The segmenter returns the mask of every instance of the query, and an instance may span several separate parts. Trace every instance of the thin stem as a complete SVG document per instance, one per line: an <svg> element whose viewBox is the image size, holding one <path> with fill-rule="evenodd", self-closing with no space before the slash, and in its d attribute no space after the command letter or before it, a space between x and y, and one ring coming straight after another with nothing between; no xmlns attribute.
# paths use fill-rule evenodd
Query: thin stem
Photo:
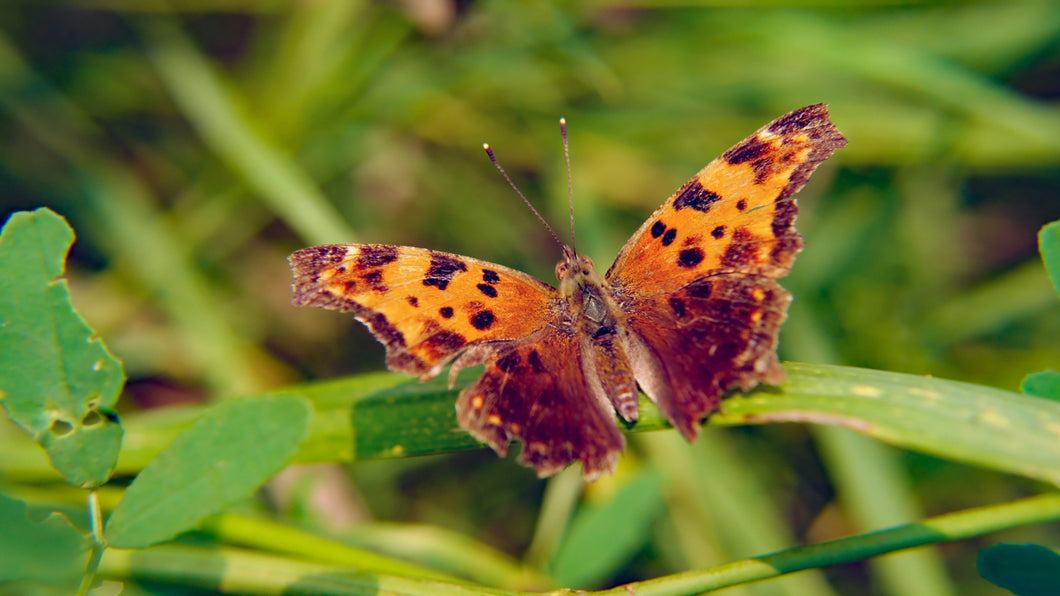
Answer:
<svg viewBox="0 0 1060 596"><path fill-rule="evenodd" d="M87 595L96 582L96 578L101 559L106 546L106 539L103 532L102 511L98 493L93 488L88 495L88 511L93 539L85 572L77 592L77 596L83 596Z"/></svg>

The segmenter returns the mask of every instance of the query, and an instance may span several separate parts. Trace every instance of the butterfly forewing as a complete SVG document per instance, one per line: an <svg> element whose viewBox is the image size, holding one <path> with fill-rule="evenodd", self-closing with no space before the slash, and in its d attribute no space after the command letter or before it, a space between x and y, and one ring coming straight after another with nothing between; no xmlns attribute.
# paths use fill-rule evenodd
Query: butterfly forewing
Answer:
<svg viewBox="0 0 1060 596"><path fill-rule="evenodd" d="M793 226L797 208L791 197L803 186L815 168L846 142L829 120L823 103L797 110L770 123L713 161L667 200L639 229L621 251L606 276L612 284L635 292L668 294L703 276L723 272L738 272L776 278L787 273L803 241Z"/></svg>
<svg viewBox="0 0 1060 596"><path fill-rule="evenodd" d="M472 258L418 248L383 245L320 245L295 252L289 259L295 276L294 303L351 312L371 329L373 333L387 348L387 365L393 370L428 378L436 375L441 367L461 350L484 341L518 339L540 330L553 317L557 291L550 286L518 271Z"/></svg>

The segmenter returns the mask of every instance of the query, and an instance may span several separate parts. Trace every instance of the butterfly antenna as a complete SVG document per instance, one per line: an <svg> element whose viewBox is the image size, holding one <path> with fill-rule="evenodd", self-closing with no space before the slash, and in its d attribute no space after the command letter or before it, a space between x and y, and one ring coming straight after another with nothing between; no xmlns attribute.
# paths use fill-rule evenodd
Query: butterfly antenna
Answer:
<svg viewBox="0 0 1060 596"><path fill-rule="evenodd" d="M568 197L570 216L571 244L571 249L574 254L577 255L574 227L573 192L569 144L565 118L560 118L560 127L566 164L568 187Z"/></svg>
<svg viewBox="0 0 1060 596"><path fill-rule="evenodd" d="M564 245L552 227L547 222L519 188L515 184L505 170L500 164L488 143L484 143L483 147L492 162L509 184L521 198L524 202L547 229L562 249Z"/></svg>

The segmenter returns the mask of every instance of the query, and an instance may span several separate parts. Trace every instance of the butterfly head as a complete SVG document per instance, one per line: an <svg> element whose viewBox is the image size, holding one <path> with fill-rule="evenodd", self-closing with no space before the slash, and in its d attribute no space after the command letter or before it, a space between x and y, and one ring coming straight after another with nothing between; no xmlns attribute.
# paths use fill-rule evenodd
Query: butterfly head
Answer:
<svg viewBox="0 0 1060 596"><path fill-rule="evenodd" d="M560 284L560 293L565 297L571 297L579 288L592 287L600 287L604 285L604 281L601 275L595 270L592 260L588 257L576 254L570 247L564 246L564 259L557 264L556 275Z"/></svg>

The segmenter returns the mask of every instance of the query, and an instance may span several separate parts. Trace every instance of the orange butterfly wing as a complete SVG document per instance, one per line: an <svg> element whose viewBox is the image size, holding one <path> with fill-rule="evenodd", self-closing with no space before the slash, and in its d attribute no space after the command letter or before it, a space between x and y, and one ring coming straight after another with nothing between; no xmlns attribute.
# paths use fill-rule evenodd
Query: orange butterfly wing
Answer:
<svg viewBox="0 0 1060 596"><path fill-rule="evenodd" d="M575 461L583 461L583 473L588 479L612 470L625 442L614 421L614 412L585 389L589 385L581 365L581 346L566 305L554 288L516 270L466 257L417 248L382 245L325 245L299 250L289 258L295 277L293 303L351 312L387 347L387 368L428 379L437 375L457 354L462 354L451 367L450 380L464 367L485 363L485 371L479 380L462 390L457 402L457 419L463 428L504 456L511 440L518 438L525 446L519 460L534 467L541 476L553 474Z"/></svg>
<svg viewBox="0 0 1060 596"><path fill-rule="evenodd" d="M354 313L387 348L387 365L392 370L418 376L423 380L434 377L458 353L468 347L482 342L522 338L547 326L559 296L554 288L524 273L476 259L418 248L384 245L319 245L295 252L289 259L295 277L293 302L297 305L309 305Z"/></svg>
<svg viewBox="0 0 1060 596"><path fill-rule="evenodd" d="M714 160L666 201L637 231L619 254L605 278L628 314L627 325L646 348L636 380L669 420L690 440L696 436L699 421L717 407L723 393L737 385L746 391L762 380L778 384L784 377L775 353L778 330L785 317L790 295L773 280L786 275L803 243L793 224L798 210L792 196L804 185L817 166L847 142L830 121L823 103L802 108L776 119Z"/></svg>

